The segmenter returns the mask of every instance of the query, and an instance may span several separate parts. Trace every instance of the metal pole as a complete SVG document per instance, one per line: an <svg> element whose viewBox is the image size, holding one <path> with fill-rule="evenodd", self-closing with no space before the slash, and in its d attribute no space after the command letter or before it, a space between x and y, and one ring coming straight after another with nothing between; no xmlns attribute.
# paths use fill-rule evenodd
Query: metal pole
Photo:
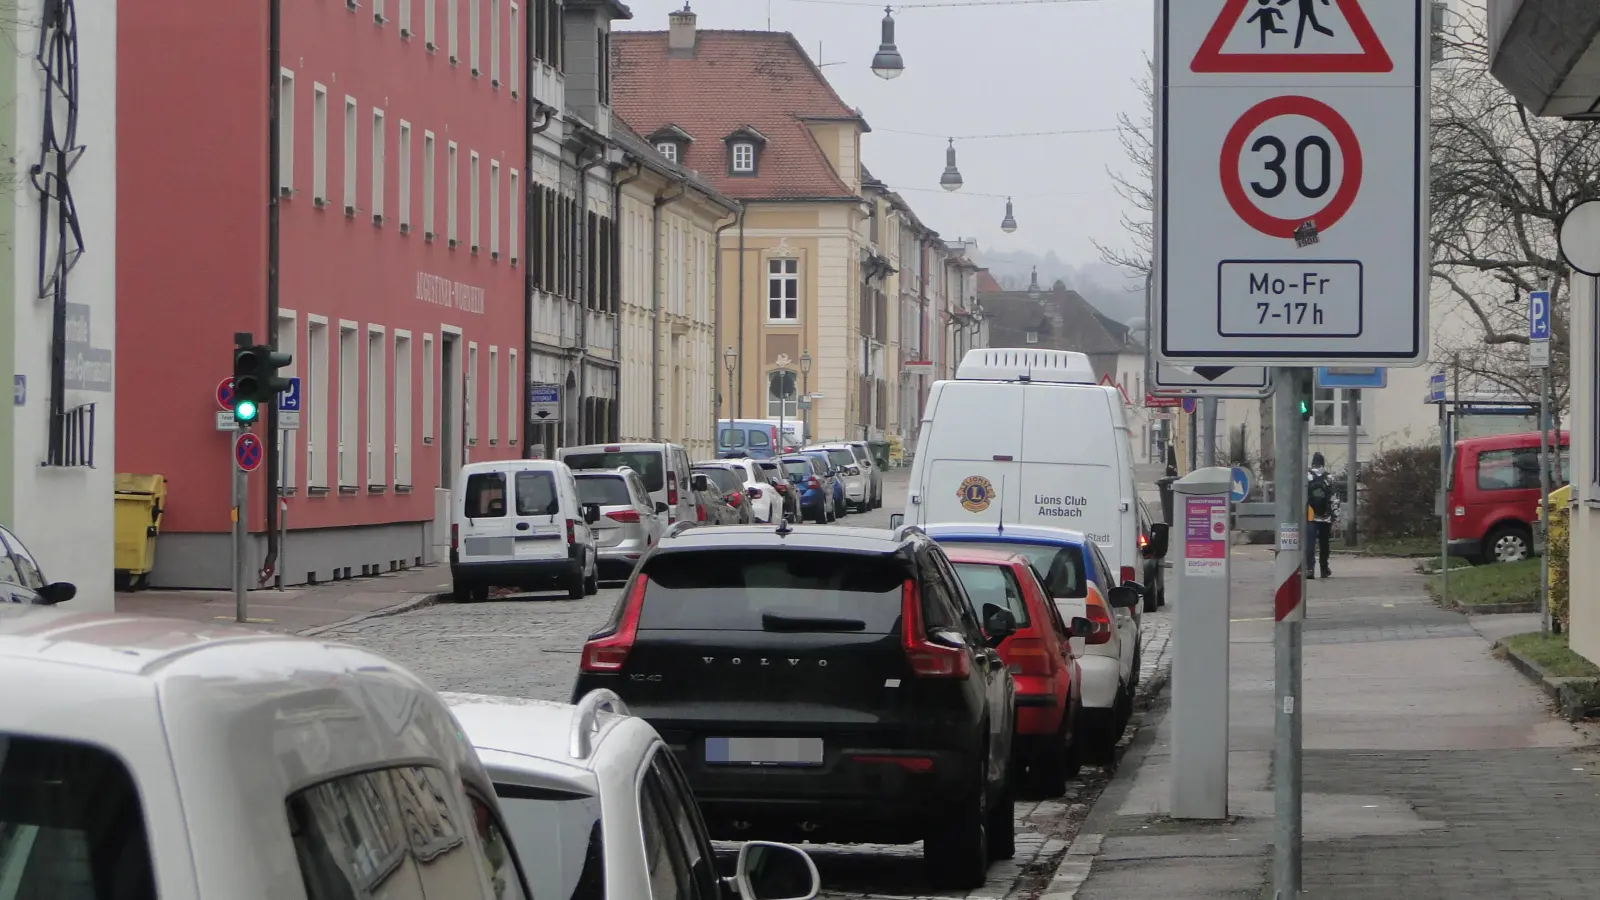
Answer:
<svg viewBox="0 0 1600 900"><path fill-rule="evenodd" d="M1549 368L1540 368L1540 407L1539 418L1540 440L1540 478L1541 492L1540 515L1540 529L1545 548L1539 564L1541 635L1548 636L1550 629L1549 583L1548 554L1549 497L1551 490L1549 455Z"/></svg>
<svg viewBox="0 0 1600 900"><path fill-rule="evenodd" d="M1219 399L1214 398L1203 398L1201 402L1203 411L1203 422L1202 451L1203 465L1208 468L1216 465L1216 431Z"/></svg>
<svg viewBox="0 0 1600 900"><path fill-rule="evenodd" d="M275 573L276 585L277 589L281 591L284 585L284 574L287 560L286 549L288 505L286 501L279 499L279 564Z"/></svg>
<svg viewBox="0 0 1600 900"><path fill-rule="evenodd" d="M1346 498L1349 508L1346 514L1345 531L1345 539L1347 546L1354 547L1357 542L1356 514L1358 495L1358 462L1357 453L1359 391L1349 389L1346 393L1347 445L1346 485Z"/></svg>
<svg viewBox="0 0 1600 900"><path fill-rule="evenodd" d="M1441 445L1438 504L1440 520L1440 586L1441 604L1444 608L1449 609L1448 590L1448 565L1449 561L1448 542L1449 506L1447 488L1451 457L1448 436L1448 417L1446 400L1442 399L1439 403L1439 433Z"/></svg>
<svg viewBox="0 0 1600 900"><path fill-rule="evenodd" d="M1199 409L1197 408L1195 413L1191 413L1186 416L1188 427L1188 437L1187 468L1190 473L1198 469L1198 450L1199 438L1198 427Z"/></svg>
<svg viewBox="0 0 1600 900"><path fill-rule="evenodd" d="M236 609L236 623L247 623L247 572L248 566L246 557L247 535L247 499L248 487L247 474L238 464L236 459L229 459L232 473L234 506L233 515L233 587ZM234 452L230 446L230 456Z"/></svg>
<svg viewBox="0 0 1600 900"><path fill-rule="evenodd" d="M1301 684L1302 629L1305 615L1304 580L1306 554L1311 536L1307 533L1306 478L1302 470L1305 458L1306 426L1299 414L1299 400L1308 393L1310 370L1284 368L1277 373L1274 403L1275 464L1274 472L1276 507L1279 529L1275 567L1275 715L1273 767L1275 807L1273 883L1277 900L1293 900L1300 896L1302 835Z"/></svg>

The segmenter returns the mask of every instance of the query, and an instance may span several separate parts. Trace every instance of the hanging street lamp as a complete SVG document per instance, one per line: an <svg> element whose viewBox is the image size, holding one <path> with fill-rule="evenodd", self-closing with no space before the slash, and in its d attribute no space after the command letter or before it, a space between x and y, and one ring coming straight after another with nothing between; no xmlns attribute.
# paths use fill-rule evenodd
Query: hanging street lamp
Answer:
<svg viewBox="0 0 1600 900"><path fill-rule="evenodd" d="M1000 225L1001 230L1006 233L1012 233L1016 231L1018 227L1016 220L1013 213L1013 206L1012 199L1007 197L1005 215Z"/></svg>
<svg viewBox="0 0 1600 900"><path fill-rule="evenodd" d="M904 70L903 60L896 46L894 35L895 24L892 15L892 7L886 7L886 14L882 23L882 38L880 46L871 63L871 69L875 75L886 80L892 80L903 74Z"/></svg>
<svg viewBox="0 0 1600 900"><path fill-rule="evenodd" d="M940 184L946 191L958 191L963 185L963 180L956 163L956 152L952 138L949 143L946 154L947 164L940 178Z"/></svg>

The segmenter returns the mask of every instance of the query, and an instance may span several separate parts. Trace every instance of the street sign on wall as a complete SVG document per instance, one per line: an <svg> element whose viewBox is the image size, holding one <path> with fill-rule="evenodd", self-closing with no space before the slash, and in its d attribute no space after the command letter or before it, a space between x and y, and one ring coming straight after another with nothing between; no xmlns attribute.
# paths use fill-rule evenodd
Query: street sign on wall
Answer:
<svg viewBox="0 0 1600 900"><path fill-rule="evenodd" d="M1426 232L1429 0L1330 0L1264 4L1246 0L1160 0L1156 310L1162 359L1190 364L1231 363L1302 365L1317 361L1365 360L1411 366L1425 361L1427 303Z"/></svg>
<svg viewBox="0 0 1600 900"><path fill-rule="evenodd" d="M1387 387L1387 369L1380 367L1319 367L1315 374L1315 384L1317 388L1336 389L1381 389Z"/></svg>
<svg viewBox="0 0 1600 900"><path fill-rule="evenodd" d="M528 394L529 411L533 421L560 421L560 385L552 383L534 383L529 385Z"/></svg>

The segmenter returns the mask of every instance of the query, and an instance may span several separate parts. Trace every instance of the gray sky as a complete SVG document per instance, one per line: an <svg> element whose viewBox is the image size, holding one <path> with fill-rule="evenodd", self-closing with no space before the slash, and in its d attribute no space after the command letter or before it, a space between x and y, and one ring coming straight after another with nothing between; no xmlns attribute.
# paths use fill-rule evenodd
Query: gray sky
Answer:
<svg viewBox="0 0 1600 900"><path fill-rule="evenodd" d="M1127 168L1115 132L963 141L962 136L1115 127L1118 112L1142 113L1136 85L1153 41L1152 6L1137 0L1096 0L973 7L896 9L896 41L907 68L900 78L887 82L872 74L868 65L879 44L883 4L779 0L691 0L701 28L767 29L769 6L772 31L792 31L816 61L819 51L826 76L847 103L860 108L874 131L864 138L863 160L873 174L901 192L923 220L947 237L976 237L984 250L1055 251L1066 261L1078 266L1098 260L1092 241L1127 247L1119 222L1126 204L1112 191L1106 168ZM681 8L684 0L626 0L635 17L620 28L663 30L668 12ZM954 136L965 187L953 195L938 188L946 144L942 138L899 134L899 130ZM999 230L1006 194L1014 197L1019 230L1008 236Z"/></svg>

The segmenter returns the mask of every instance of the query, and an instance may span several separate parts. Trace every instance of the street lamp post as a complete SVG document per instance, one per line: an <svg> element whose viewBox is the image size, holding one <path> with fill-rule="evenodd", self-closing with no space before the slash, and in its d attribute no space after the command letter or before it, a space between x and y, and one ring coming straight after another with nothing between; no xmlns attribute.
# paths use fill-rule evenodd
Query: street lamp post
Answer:
<svg viewBox="0 0 1600 900"><path fill-rule="evenodd" d="M812 365L812 357L808 349L801 353L800 366L802 374L802 387L801 396L806 400L807 406L802 411L802 442L808 439L810 432L809 426L810 400L809 396L808 375Z"/></svg>
<svg viewBox="0 0 1600 900"><path fill-rule="evenodd" d="M725 367L728 373L729 392L728 397L728 415L729 427L732 428L734 416L734 374L738 358L738 352L732 345L728 345L724 353Z"/></svg>

